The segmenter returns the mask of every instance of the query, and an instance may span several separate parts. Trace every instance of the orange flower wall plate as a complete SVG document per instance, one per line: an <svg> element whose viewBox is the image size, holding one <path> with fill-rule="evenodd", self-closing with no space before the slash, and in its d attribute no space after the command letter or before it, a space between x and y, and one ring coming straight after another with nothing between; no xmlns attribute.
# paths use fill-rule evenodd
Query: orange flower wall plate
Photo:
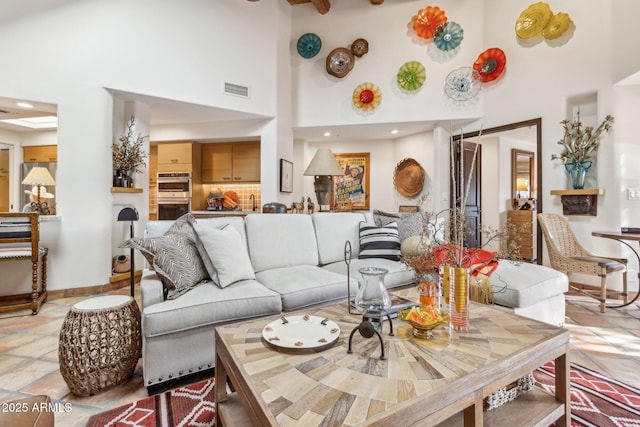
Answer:
<svg viewBox="0 0 640 427"><path fill-rule="evenodd" d="M417 36L422 39L429 40L433 38L438 26L446 22L447 18L445 12L436 6L427 6L426 8L419 10L417 14L412 19L412 28Z"/></svg>
<svg viewBox="0 0 640 427"><path fill-rule="evenodd" d="M473 69L479 73L483 83L489 82L495 80L501 76L504 70L506 63L506 57L503 51L498 48L490 48L480 54L473 65Z"/></svg>
<svg viewBox="0 0 640 427"><path fill-rule="evenodd" d="M378 86L369 82L361 84L354 90L352 100L355 107L364 111L370 111L376 108L380 104L382 96Z"/></svg>

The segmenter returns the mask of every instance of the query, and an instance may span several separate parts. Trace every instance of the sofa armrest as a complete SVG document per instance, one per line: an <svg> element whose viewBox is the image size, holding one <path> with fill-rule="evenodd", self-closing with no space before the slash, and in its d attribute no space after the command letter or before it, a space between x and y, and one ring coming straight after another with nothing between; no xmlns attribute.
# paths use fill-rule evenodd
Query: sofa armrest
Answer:
<svg viewBox="0 0 640 427"><path fill-rule="evenodd" d="M141 289L142 307L143 308L160 303L164 301L163 284L160 278L154 270L145 270L143 273L140 284Z"/></svg>

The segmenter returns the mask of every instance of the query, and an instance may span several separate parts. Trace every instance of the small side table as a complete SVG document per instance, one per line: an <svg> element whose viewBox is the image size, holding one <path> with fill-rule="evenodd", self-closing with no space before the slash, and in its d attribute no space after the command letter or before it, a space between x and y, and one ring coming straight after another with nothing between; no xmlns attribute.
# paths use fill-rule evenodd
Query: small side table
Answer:
<svg viewBox="0 0 640 427"><path fill-rule="evenodd" d="M141 353L141 331L140 326L141 314L136 302L132 297L124 295L108 295L91 298L74 304L65 319L60 333L59 350L60 372L71 391L78 396L87 396L95 394L122 383L132 376Z"/></svg>

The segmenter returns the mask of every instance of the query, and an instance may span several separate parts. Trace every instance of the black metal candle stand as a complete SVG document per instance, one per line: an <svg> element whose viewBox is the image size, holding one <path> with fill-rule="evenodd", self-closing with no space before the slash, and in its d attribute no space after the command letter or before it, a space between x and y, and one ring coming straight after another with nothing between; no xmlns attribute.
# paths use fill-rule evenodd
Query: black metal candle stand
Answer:
<svg viewBox="0 0 640 427"><path fill-rule="evenodd" d="M359 325L354 328L350 334L347 353L352 354L352 342L355 332L358 331L362 337L367 338L367 339L377 335L381 346L381 354L380 359L385 360L384 342L381 334L375 326L374 327L373 321L379 324L381 330L384 323L384 316L388 319L390 327L389 335L394 336L392 320L388 313L379 312L374 314L370 312L365 312L363 315L363 319Z"/></svg>

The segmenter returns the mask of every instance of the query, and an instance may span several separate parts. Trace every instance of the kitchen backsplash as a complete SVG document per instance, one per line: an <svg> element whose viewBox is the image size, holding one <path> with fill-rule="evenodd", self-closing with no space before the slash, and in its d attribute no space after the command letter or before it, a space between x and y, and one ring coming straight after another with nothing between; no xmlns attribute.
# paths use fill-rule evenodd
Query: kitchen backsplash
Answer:
<svg viewBox="0 0 640 427"><path fill-rule="evenodd" d="M254 202L250 199L252 193L255 197L255 201L256 211L261 212L261 184L203 184L203 192L208 195L211 192L217 192L219 188L223 192L228 191L232 191L236 192L240 200L239 203L239 209L245 211L251 211ZM192 207L193 210L200 210L206 208L206 197L202 206Z"/></svg>

